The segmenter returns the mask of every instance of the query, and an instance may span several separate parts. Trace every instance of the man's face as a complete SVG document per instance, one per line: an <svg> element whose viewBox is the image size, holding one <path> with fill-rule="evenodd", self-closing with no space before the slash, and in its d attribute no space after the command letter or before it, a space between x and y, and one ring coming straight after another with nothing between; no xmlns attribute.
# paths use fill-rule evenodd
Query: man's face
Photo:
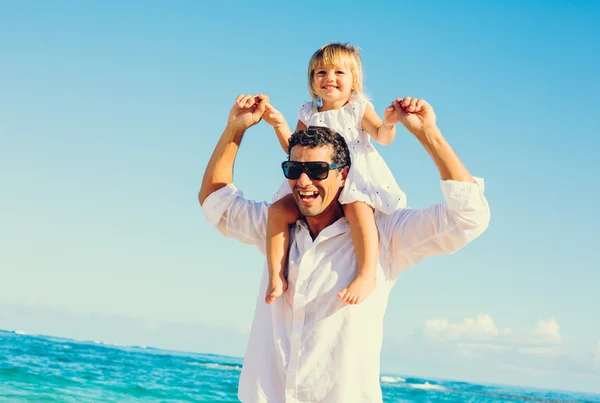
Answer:
<svg viewBox="0 0 600 403"><path fill-rule="evenodd" d="M289 180L292 193L302 215L309 217L313 217L321 214L330 208L336 203L340 190L344 185L346 174L348 167L339 172L337 169L330 170L327 178L322 180L311 180L304 171L297 180ZM290 161L306 162L319 161L324 161L331 164L332 146L326 146L313 148L298 146L294 146L291 151L290 156Z"/></svg>

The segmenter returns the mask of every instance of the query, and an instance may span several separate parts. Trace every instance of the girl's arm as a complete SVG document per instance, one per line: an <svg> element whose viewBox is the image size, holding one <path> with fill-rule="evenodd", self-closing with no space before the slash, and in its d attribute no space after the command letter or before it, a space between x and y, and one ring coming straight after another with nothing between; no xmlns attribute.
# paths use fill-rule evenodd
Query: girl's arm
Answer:
<svg viewBox="0 0 600 403"><path fill-rule="evenodd" d="M279 129L275 127L275 131L281 146L287 155L289 151L289 139L293 133L286 124L284 129ZM301 120L298 120L296 128L294 133L307 127Z"/></svg>
<svg viewBox="0 0 600 403"><path fill-rule="evenodd" d="M276 134L280 145L286 154L288 153L289 145L289 137L293 134L281 112L275 109L271 104L267 104L265 114L263 115L263 119L274 128ZM297 131L306 128L303 122L302 123L299 119L295 131Z"/></svg>
<svg viewBox="0 0 600 403"><path fill-rule="evenodd" d="M273 126L279 142L282 148L286 154L288 153L289 145L289 139L292 133L287 123L282 126Z"/></svg>
<svg viewBox="0 0 600 403"><path fill-rule="evenodd" d="M387 145L392 142L396 134L396 130L395 123L388 122L387 119L381 120L371 104L367 104L365 110L361 124L364 129L369 133L378 144Z"/></svg>

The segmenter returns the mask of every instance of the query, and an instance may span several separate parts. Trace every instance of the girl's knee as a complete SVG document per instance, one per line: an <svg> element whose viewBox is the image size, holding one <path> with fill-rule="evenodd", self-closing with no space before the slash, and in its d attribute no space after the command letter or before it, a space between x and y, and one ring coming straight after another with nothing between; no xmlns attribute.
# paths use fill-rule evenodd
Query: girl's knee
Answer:
<svg viewBox="0 0 600 403"><path fill-rule="evenodd" d="M292 196L289 195L275 202L269 206L269 218L275 217L280 220L282 220L290 224L294 223L298 219L300 218L300 213L298 208Z"/></svg>
<svg viewBox="0 0 600 403"><path fill-rule="evenodd" d="M365 216L374 216L374 208L370 205L363 202L357 201L352 203L344 204L342 206L346 215Z"/></svg>

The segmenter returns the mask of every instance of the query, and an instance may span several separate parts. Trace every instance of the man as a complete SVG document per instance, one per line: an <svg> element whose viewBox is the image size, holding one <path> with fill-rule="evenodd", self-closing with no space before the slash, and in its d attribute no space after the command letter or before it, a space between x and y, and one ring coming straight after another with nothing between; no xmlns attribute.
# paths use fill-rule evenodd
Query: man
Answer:
<svg viewBox="0 0 600 403"><path fill-rule="evenodd" d="M347 305L336 295L355 276L357 265L349 225L337 200L348 171L348 149L342 137L328 129L311 127L294 134L290 140L289 161L284 168L295 200L305 217L292 228L288 269L288 290L270 306L258 299L237 395L242 402L326 402L382 402L379 378L383 320L389 293L399 274L426 256L452 253L482 233L489 222L489 209L483 194L483 180L474 180L438 130L433 108L423 100L406 98L392 102L396 118L413 134L429 153L440 173L446 204L433 206L423 210L401 209L390 215L375 213L380 240L376 290L360 305ZM230 111L227 125L207 166L199 196L199 200L209 221L225 235L256 246L264 255L268 204L246 200L232 184L234 159L245 131L260 121L268 102L267 96L240 96ZM264 295L267 277L264 271L259 295Z"/></svg>

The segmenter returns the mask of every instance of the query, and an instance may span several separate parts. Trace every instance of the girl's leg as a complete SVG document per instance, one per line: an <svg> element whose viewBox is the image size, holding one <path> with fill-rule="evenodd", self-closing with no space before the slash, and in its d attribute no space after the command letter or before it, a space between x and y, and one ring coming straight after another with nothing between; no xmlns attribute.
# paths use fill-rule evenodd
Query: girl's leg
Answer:
<svg viewBox="0 0 600 403"><path fill-rule="evenodd" d="M269 279L265 299L266 304L270 304L278 297L287 290L287 281L285 275L285 269L287 265L289 242L289 226L297 221L300 217L300 213L292 195L287 195L274 203L269 208L267 222L267 238L266 249Z"/></svg>
<svg viewBox="0 0 600 403"><path fill-rule="evenodd" d="M343 205L344 211L351 228L352 237L358 261L358 270L355 279L337 295L348 304L357 304L361 302L375 289L376 281L376 268L379 242L378 237L378 231L375 223L374 214L372 207L365 203L358 202Z"/></svg>

